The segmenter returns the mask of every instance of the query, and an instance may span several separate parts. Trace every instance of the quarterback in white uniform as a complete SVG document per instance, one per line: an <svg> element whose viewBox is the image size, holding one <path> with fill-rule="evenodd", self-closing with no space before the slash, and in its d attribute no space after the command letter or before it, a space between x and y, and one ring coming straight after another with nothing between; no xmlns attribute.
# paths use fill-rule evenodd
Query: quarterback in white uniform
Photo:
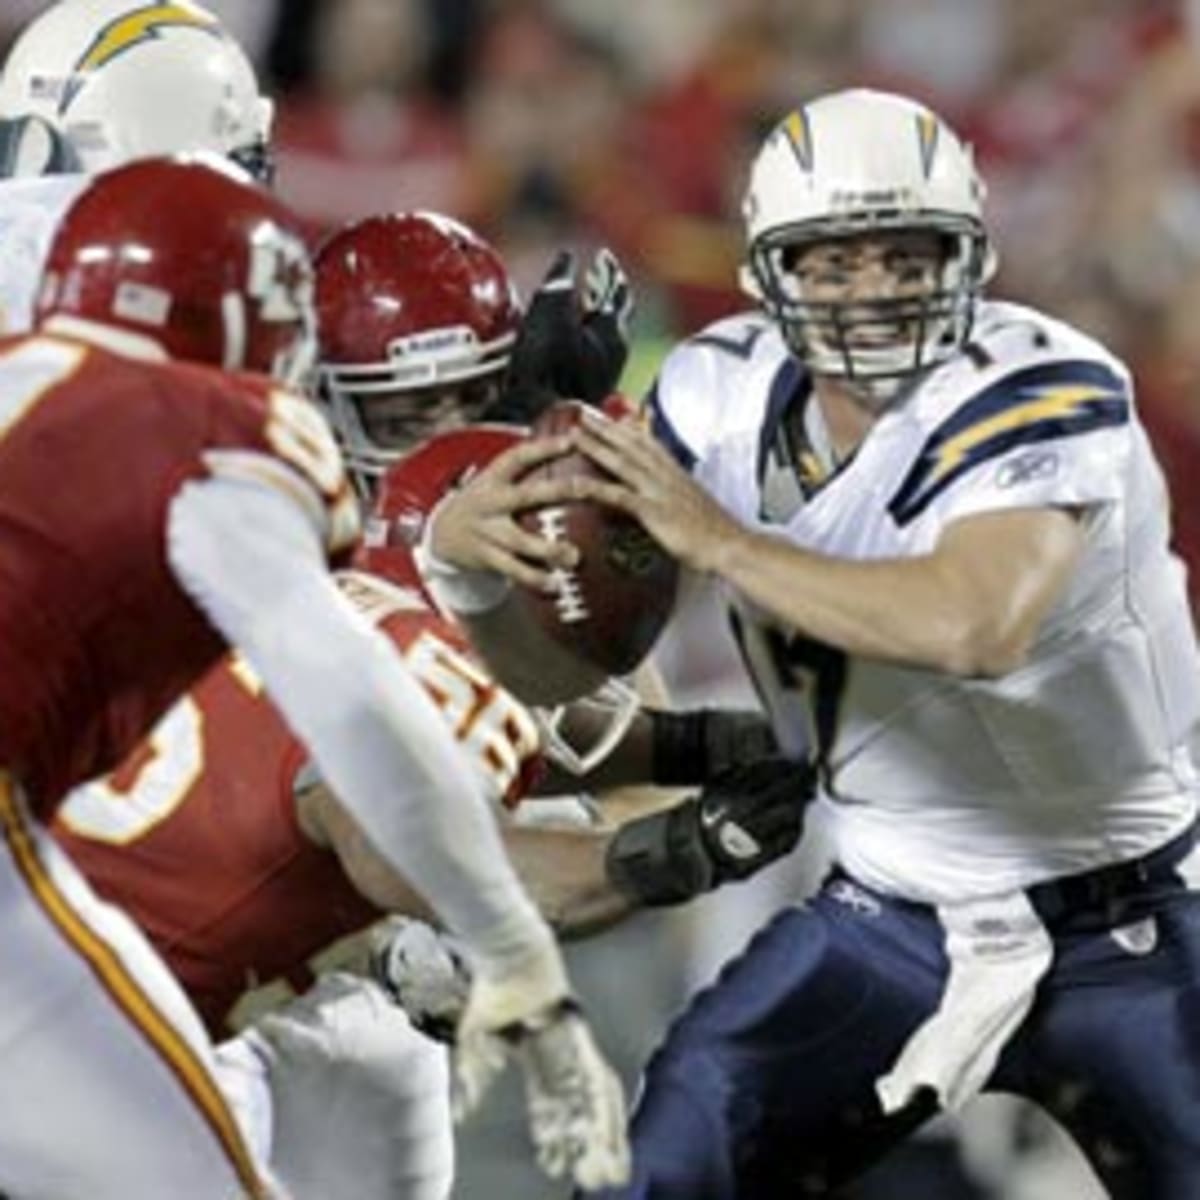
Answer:
<svg viewBox="0 0 1200 1200"><path fill-rule="evenodd" d="M742 280L761 310L714 324L669 355L648 401L648 427L591 417L576 443L616 478L577 482L575 492L629 511L682 562L728 589L735 632L784 749L812 748L836 850L832 877L808 906L781 912L689 1007L650 1064L634 1121L634 1183L610 1195L662 1199L830 1195L938 1109L954 1110L986 1087L1039 1101L1066 1125L1113 1197L1166 1200L1195 1196L1200 1172L1200 1027L1188 1011L1200 985L1200 910L1181 873L1192 846L1199 786L1188 748L1200 708L1200 668L1180 564L1169 551L1168 500L1122 364L1088 336L1028 308L981 299L996 260L982 217L983 190L969 150L932 111L900 96L856 89L820 97L791 112L767 138L752 167L745 203L749 260Z"/></svg>
<svg viewBox="0 0 1200 1200"><path fill-rule="evenodd" d="M753 600L734 592L734 626L780 736L800 745L811 738L825 773L827 803L840 862L860 883L931 904L991 895L1150 851L1191 824L1196 812L1196 775L1186 744L1200 705L1190 614L1182 601L1182 566L1168 550L1168 507L1162 477L1132 407L1132 388L1125 368L1093 341L1058 321L1010 303L979 302L968 354L957 355L882 414L852 457L837 465L819 404L795 398L808 386L777 328L756 316L722 321L675 352L662 370L653 402L655 419L712 495L745 526L827 555L854 560L910 559L932 554L953 523L980 514L1056 508L1075 515L1081 542L1076 562L1018 665L997 671L981 660L959 674L937 659L953 653L952 634L926 658L920 646L848 654L808 636ZM877 581L862 577L874 605L901 604L882 569ZM769 405L774 394L801 406L796 423ZM806 458L795 471L789 457L795 447Z"/></svg>

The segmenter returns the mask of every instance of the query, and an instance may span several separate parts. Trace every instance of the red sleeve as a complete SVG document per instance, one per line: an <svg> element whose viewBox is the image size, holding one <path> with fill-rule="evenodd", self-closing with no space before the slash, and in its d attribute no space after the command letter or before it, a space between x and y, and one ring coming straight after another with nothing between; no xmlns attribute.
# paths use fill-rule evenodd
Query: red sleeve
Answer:
<svg viewBox="0 0 1200 1200"><path fill-rule="evenodd" d="M347 571L339 574L339 586L357 607L399 648L407 665L448 722L491 802L512 808L520 802L542 770L540 731L529 709L492 679L474 657L463 635L452 624L433 611L416 590L395 587L365 572Z"/></svg>

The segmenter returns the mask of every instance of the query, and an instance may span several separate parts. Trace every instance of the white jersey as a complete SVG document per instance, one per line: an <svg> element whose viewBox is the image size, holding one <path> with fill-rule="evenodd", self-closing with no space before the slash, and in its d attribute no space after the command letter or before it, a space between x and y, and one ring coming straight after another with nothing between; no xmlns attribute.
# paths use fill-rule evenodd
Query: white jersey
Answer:
<svg viewBox="0 0 1200 1200"><path fill-rule="evenodd" d="M935 904L988 895L1146 852L1185 828L1196 816L1198 783L1187 743L1200 714L1200 667L1180 563L1168 550L1168 502L1164 483L1134 408L1130 379L1124 365L1078 331L1028 308L989 301L981 305L970 346L879 419L853 456L835 468L818 405L808 401L808 380L772 324L756 314L721 321L672 352L649 399L657 434L710 492L741 521L823 554L855 559L910 557L930 552L953 520L988 511L1051 506L1081 510L1087 525L1084 556L1024 665L1000 679L970 679L847 656L768 621L735 596L732 613L745 656L785 748L813 746L824 768L824 795L839 861L864 884ZM805 445L794 456L781 425L799 404Z"/></svg>
<svg viewBox="0 0 1200 1200"><path fill-rule="evenodd" d="M31 327L33 304L48 248L61 216L91 179L90 175L74 174L0 180L0 336L27 331Z"/></svg>

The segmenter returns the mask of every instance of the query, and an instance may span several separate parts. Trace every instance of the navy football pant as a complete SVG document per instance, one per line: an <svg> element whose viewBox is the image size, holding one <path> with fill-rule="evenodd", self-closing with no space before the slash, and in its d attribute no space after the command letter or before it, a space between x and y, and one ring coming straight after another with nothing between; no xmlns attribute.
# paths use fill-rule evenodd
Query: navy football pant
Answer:
<svg viewBox="0 0 1200 1200"><path fill-rule="evenodd" d="M885 1119L873 1091L911 1033L937 1006L947 970L940 926L931 910L872 894L843 878L834 878L809 905L779 914L692 1002L649 1063L633 1120L634 1182L626 1189L603 1193L612 1200L784 1200L836 1195L836 1185L859 1175L936 1110L930 1095ZM1188 892L1174 873L1114 902L1055 915L1048 921L1057 952L1034 1008L1001 1057L988 1089L1018 1093L1042 1105L1066 1127L1116 1200L1197 1200L1200 1196L1200 894ZM1152 922L1120 945L1109 930L1149 918Z"/></svg>

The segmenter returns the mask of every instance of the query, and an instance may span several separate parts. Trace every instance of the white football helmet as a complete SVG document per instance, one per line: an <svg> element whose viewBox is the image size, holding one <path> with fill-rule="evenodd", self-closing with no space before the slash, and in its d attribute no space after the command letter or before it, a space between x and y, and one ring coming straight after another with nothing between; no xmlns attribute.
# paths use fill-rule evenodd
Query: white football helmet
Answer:
<svg viewBox="0 0 1200 1200"><path fill-rule="evenodd" d="M13 46L0 77L0 119L36 115L48 121L70 140L86 171L98 172L137 158L194 151L212 151L234 159L261 180L270 175L268 147L274 104L260 93L254 70L246 56L211 12L190 1L149 3L136 0L59 0L26 27Z"/></svg>
<svg viewBox="0 0 1200 1200"><path fill-rule="evenodd" d="M742 269L742 285L778 324L790 348L815 374L839 377L877 401L889 402L910 377L950 357L969 336L976 298L996 264L982 218L983 184L975 169L970 148L930 109L905 97L857 88L823 96L794 110L771 131L754 161L742 209L748 236L748 265ZM943 236L945 249L936 286L912 296L816 303L806 298L792 268L798 249L864 233L929 230ZM865 325L902 331L894 342L855 335Z"/></svg>

